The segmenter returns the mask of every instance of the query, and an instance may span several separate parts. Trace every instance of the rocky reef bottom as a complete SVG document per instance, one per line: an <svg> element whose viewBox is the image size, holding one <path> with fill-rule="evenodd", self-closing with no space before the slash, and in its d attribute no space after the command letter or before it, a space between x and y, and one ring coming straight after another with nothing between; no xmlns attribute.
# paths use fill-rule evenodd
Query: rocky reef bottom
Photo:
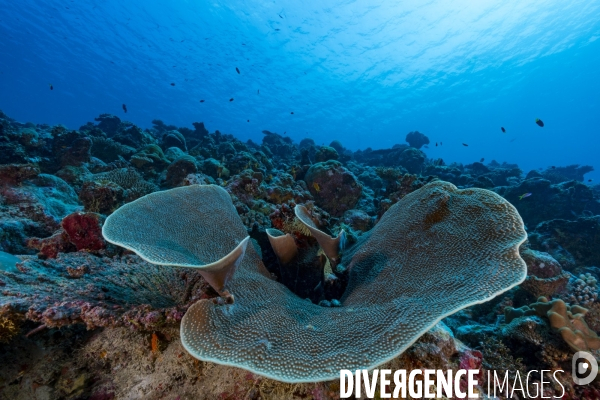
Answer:
<svg viewBox="0 0 600 400"><path fill-rule="evenodd" d="M318 243L294 213L296 205L303 205L315 226L334 237L343 230L349 246L368 236L392 206L429 183L444 180L461 189L488 189L512 204L522 218L528 239L518 250L527 267L526 281L486 303L466 308L442 320L401 354L378 369L477 370L479 398L523 398L600 399L600 379L585 385L575 385L571 373L572 356L584 350L600 361L600 307L598 281L600 277L600 186L583 176L594 169L590 166L556 166L524 172L516 164L495 162L447 163L419 149L430 140L416 131L407 135L407 142L388 149L349 150L336 140L325 147L306 137L298 144L287 136L264 130L262 143L242 142L229 133L209 132L201 121L193 124L194 129L169 125L155 119L151 129L143 129L106 113L76 130L42 124L20 123L0 112L0 399L167 399L171 400L198 399L238 400L247 399L340 399L340 380L315 383L286 384L232 367L196 360L181 346L180 323L189 308L199 300L218 296L195 270L156 266L103 239L102 227L118 208L154 192L199 184L214 184L226 191L248 235L274 280L286 284L288 277L280 267L266 233L275 229L292 237L297 247L317 261L324 271L324 306L332 306L342 293L344 278L318 249ZM487 389L492 371L508 376L504 394L489 397ZM422 294L437 299L443 286ZM374 398L386 398L378 386ZM557 373L561 384L551 377Z"/></svg>
<svg viewBox="0 0 600 400"><path fill-rule="evenodd" d="M49 330L29 337L21 336L13 340L10 346L0 346L0 395L2 399L86 399L99 400L122 399L217 399L221 400L264 399L340 399L340 380L326 382L289 384L266 378L241 369L200 361L190 356L181 345L178 328L169 328L151 333L132 330L125 327L100 329L89 331L80 325L73 325L66 328ZM513 358L509 349L499 341L489 338L482 351L471 349L453 335L451 330L441 321L403 354L378 368L392 370L439 369L444 370L479 369L477 393L483 399L501 398L543 398L539 388L541 377L535 373L530 376L522 358ZM543 395L566 399L599 399L600 388L597 384L574 386L570 370L559 374L560 385L550 377L555 368L547 370ZM493 377L493 370L503 379L508 370L508 395L488 396L488 377ZM538 393L535 397L520 395L525 390L530 390L529 394ZM378 387L374 399L384 398ZM393 384L387 391L394 390Z"/></svg>

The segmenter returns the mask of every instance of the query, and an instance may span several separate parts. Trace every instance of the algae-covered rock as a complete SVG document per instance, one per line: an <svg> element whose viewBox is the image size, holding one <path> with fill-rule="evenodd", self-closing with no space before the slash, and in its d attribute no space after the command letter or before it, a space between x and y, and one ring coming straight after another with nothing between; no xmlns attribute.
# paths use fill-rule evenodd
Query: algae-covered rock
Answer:
<svg viewBox="0 0 600 400"><path fill-rule="evenodd" d="M308 188L314 198L317 205L321 207L334 216L341 216L348 210L352 209L357 203L362 193L362 186L354 174L347 169L339 162L332 160L326 162L313 164L307 172L305 178Z"/></svg>

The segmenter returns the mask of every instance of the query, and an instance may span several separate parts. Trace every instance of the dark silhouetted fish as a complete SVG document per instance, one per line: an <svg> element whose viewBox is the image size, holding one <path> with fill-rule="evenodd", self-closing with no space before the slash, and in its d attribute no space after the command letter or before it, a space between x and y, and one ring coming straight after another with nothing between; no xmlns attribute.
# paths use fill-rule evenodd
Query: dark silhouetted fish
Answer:
<svg viewBox="0 0 600 400"><path fill-rule="evenodd" d="M435 146L438 147L438 143L436 142Z"/></svg>
<svg viewBox="0 0 600 400"><path fill-rule="evenodd" d="M284 19L283 18L280 14L278 14L280 18Z"/></svg>
<svg viewBox="0 0 600 400"><path fill-rule="evenodd" d="M428 149L430 148L426 145L422 147L426 148Z"/></svg>
<svg viewBox="0 0 600 400"><path fill-rule="evenodd" d="M49 86L51 91L52 89L53 91L53 86L51 83Z"/></svg>
<svg viewBox="0 0 600 400"><path fill-rule="evenodd" d="M229 102L230 100L230 102L234 101L234 98L230 98Z"/></svg>
<svg viewBox="0 0 600 400"><path fill-rule="evenodd" d="M541 119L537 118L536 119L535 121L538 126L543 127L544 127L544 123Z"/></svg>
<svg viewBox="0 0 600 400"><path fill-rule="evenodd" d="M247 121L248 122L250 122L249 118Z"/></svg>
<svg viewBox="0 0 600 400"><path fill-rule="evenodd" d="M463 146L468 147L468 144L462 143Z"/></svg>
<svg viewBox="0 0 600 400"><path fill-rule="evenodd" d="M551 166L552 170L553 169L557 168L555 166Z"/></svg>
<svg viewBox="0 0 600 400"><path fill-rule="evenodd" d="M257 93L258 95L260 92L258 88Z"/></svg>
<svg viewBox="0 0 600 400"><path fill-rule="evenodd" d="M239 68L236 67L236 70L239 75L240 73L240 72Z"/></svg>
<svg viewBox="0 0 600 400"><path fill-rule="evenodd" d="M501 130L504 134L506 131L504 127L501 127Z"/></svg>
<svg viewBox="0 0 600 400"><path fill-rule="evenodd" d="M202 103L206 101L203 99L199 101L201 102L199 103Z"/></svg>
<svg viewBox="0 0 600 400"><path fill-rule="evenodd" d="M293 110L291 113L292 114L294 114Z"/></svg>
<svg viewBox="0 0 600 400"><path fill-rule="evenodd" d="M175 86L175 83L170 83L171 86Z"/></svg>
<svg viewBox="0 0 600 400"><path fill-rule="evenodd" d="M484 158L481 158L480 162L483 163L484 162Z"/></svg>
<svg viewBox="0 0 600 400"><path fill-rule="evenodd" d="M588 179L588 182L592 182L592 179Z"/></svg>
<svg viewBox="0 0 600 400"><path fill-rule="evenodd" d="M126 104L122 104L123 111L126 113L127 113L127 108Z"/></svg>

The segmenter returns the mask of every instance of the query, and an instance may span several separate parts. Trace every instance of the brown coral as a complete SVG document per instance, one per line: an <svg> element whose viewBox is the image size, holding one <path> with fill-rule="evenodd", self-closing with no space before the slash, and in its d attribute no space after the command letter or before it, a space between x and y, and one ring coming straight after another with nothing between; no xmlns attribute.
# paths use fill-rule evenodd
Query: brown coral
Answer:
<svg viewBox="0 0 600 400"><path fill-rule="evenodd" d="M530 305L515 309L508 307L505 310L505 319L508 324L514 319L523 316L535 315L547 317L552 328L556 330L570 347L575 351L587 351L600 349L600 337L592 330L588 326L584 319L584 317L588 310L579 306L570 306L560 299L549 301L544 297L540 297L537 302Z"/></svg>
<svg viewBox="0 0 600 400"><path fill-rule="evenodd" d="M564 291L572 274L563 271L560 264L552 257L549 254L529 249L522 249L520 252L521 256L527 265L528 271L528 275L525 281L520 286L530 293L536 298L543 296L551 296L557 293Z"/></svg>

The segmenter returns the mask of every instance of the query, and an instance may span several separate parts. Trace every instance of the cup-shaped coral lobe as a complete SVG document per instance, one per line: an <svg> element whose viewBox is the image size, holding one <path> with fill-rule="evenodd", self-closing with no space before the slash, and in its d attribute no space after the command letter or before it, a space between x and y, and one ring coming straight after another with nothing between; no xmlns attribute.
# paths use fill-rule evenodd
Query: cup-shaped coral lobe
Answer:
<svg viewBox="0 0 600 400"><path fill-rule="evenodd" d="M225 286L243 257L248 243L247 233L236 212L229 195L223 188L213 185L193 185L149 194L133 202L126 204L108 217L103 227L103 235L107 241L134 251L145 260L154 264L197 268L214 289L221 293L225 290Z"/></svg>
<svg viewBox="0 0 600 400"><path fill-rule="evenodd" d="M333 264L336 265L341 254L342 247L345 240L345 231L342 230L337 237L333 238L317 228L316 224L312 220L306 207L301 205L296 205L294 211L296 216L301 223L305 225L310 232L312 236L314 236L326 255Z"/></svg>
<svg viewBox="0 0 600 400"><path fill-rule="evenodd" d="M339 378L339 369L371 369L401 353L442 318L468 306L486 301L522 282L526 275L526 267L517 250L526 237L521 218L511 205L495 193L482 189L459 190L452 183L433 182L406 196L387 211L375 228L343 256L342 263L350 269L350 281L342 300L342 307L320 307L295 295L282 285L271 280L261 272L264 268L258 254L250 247L230 285L237 297L234 305L216 305L209 301L200 301L190 307L182 320L181 333L183 346L194 356L200 359L243 368L285 382L313 382Z"/></svg>

